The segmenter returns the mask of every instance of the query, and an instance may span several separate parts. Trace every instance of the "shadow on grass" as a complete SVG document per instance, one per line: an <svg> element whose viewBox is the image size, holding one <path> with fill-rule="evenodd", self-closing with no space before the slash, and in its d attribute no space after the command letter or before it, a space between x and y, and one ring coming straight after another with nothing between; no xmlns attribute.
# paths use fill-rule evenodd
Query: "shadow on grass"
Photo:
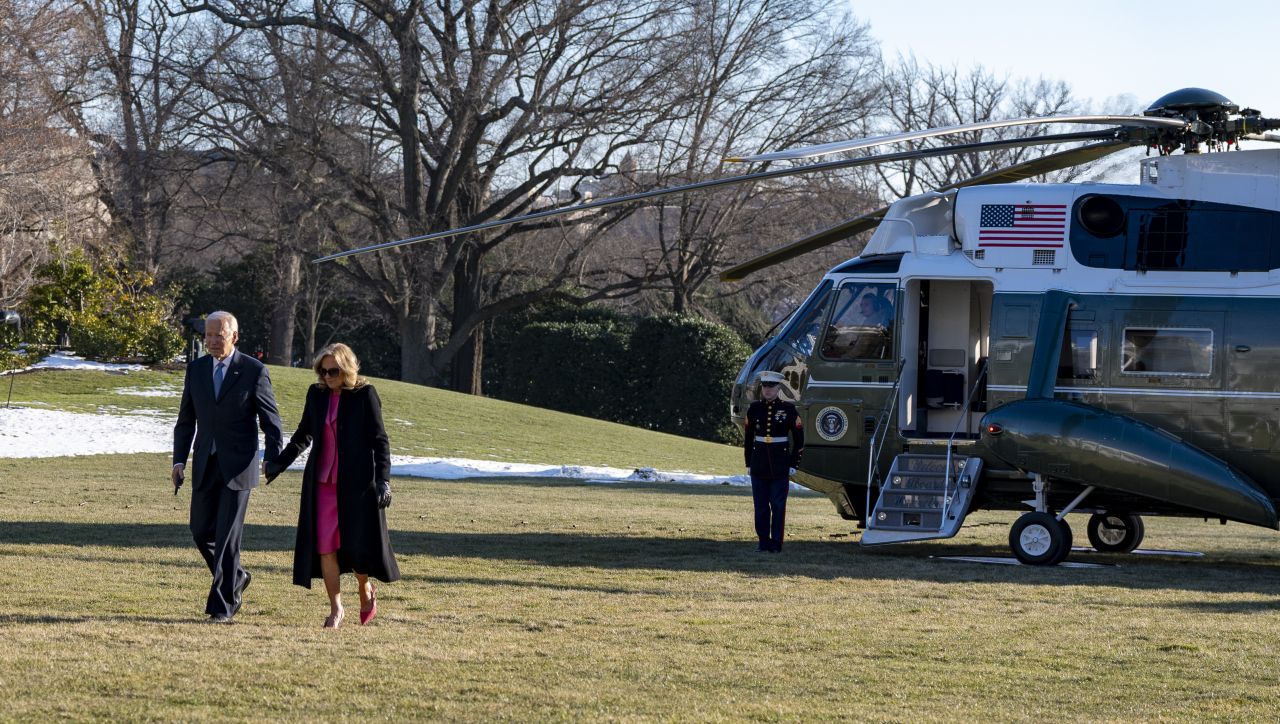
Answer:
<svg viewBox="0 0 1280 724"><path fill-rule="evenodd" d="M176 626L185 626L189 625L204 626L209 625L206 618L178 617L164 617L120 614L112 615L90 616L0 614L0 625L15 624L71 624L94 623L115 623L132 624L143 623Z"/></svg>
<svg viewBox="0 0 1280 724"><path fill-rule="evenodd" d="M50 521L23 521L19 522L5 522L0 528L0 544L49 545L136 548L189 548L195 552L189 527L183 524L149 523L93 523ZM247 524L245 528L245 548L253 550L293 551L296 529L291 526L278 526Z"/></svg>
<svg viewBox="0 0 1280 724"><path fill-rule="evenodd" d="M1123 563L1120 567L1098 570L970 565L930 560L933 555L1008 555L1005 547L944 544L865 549L846 541L790 541L781 555L759 554L751 542L700 538L581 534L558 532L433 532L392 530L392 543L401 556L422 556L426 570L415 570L417 561L402 566L408 579L431 580L430 558L469 558L530 563L544 566L688 572L732 572L754 577L804 577L819 580L916 580L940 583L976 582L1033 585L1109 585L1141 589L1171 589L1220 593L1231 592L1264 594L1273 597L1257 603L1259 609L1275 610L1280 571L1274 562L1232 558L1153 560L1111 555L1106 562ZM187 527L179 524L118 524L50 522L6 522L0 529L0 544L138 548L152 547L185 548L191 546ZM246 551L292 551L295 532L292 526L249 524L245 531ZM512 585L512 581L495 581L495 585Z"/></svg>
<svg viewBox="0 0 1280 724"><path fill-rule="evenodd" d="M406 573L402 567L402 583L422 583L436 586L447 585L488 586L555 591L589 592L616 595L644 595L663 596L670 594L670 590L658 587L646 587L631 585L607 585L577 584L538 580L521 580L513 578L490 578L470 576L453 576L410 573Z"/></svg>

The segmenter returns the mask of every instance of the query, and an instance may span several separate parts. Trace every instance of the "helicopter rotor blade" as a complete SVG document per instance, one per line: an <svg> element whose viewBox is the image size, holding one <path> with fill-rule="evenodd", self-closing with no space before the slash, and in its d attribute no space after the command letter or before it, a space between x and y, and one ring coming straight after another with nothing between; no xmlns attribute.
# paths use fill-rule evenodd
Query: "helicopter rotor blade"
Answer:
<svg viewBox="0 0 1280 724"><path fill-rule="evenodd" d="M319 263L364 253L383 250L526 222L656 198L673 194L709 189L717 187L838 169L850 168L881 163L964 153L1076 141L1111 140L1120 143L1131 143L1128 139L1116 141L1117 131L1109 129L1023 138L980 142L920 149L825 162L714 179L620 196L503 219L347 250L314 259L312 263Z"/></svg>
<svg viewBox="0 0 1280 724"><path fill-rule="evenodd" d="M890 207L885 206L815 233L809 236L726 269L719 274L720 281L739 281L754 272L783 262L823 247L850 238L858 233L877 227ZM1132 146L1132 142L1124 140L1110 140L1063 151L975 176L937 188L936 192L976 185L1014 182L1099 159L1108 155Z"/></svg>
<svg viewBox="0 0 1280 724"><path fill-rule="evenodd" d="M1269 142L1275 142L1280 143L1280 134L1272 133L1265 133L1261 134L1248 134L1240 136L1242 140L1260 141Z"/></svg>
<svg viewBox="0 0 1280 724"><path fill-rule="evenodd" d="M1180 119L1134 116L1096 115L1075 115L1070 116L1023 118L967 124L823 144L781 151L725 158L729 162L755 162L802 159L899 142L951 135L968 132L1024 125L1079 124L1122 126L1145 128L1187 128L1187 122Z"/></svg>
<svg viewBox="0 0 1280 724"><path fill-rule="evenodd" d="M728 282L739 281L756 271L778 264L809 252L851 237L857 234L874 228L880 224L889 208L885 206L871 212L820 231L797 241L753 258L722 271L719 276L720 280Z"/></svg>

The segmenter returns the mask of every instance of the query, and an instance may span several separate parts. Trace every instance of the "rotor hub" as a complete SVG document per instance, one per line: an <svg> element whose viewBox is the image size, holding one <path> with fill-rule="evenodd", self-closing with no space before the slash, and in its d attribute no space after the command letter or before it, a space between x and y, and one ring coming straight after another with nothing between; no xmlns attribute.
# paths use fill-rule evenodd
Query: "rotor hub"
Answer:
<svg viewBox="0 0 1280 724"><path fill-rule="evenodd" d="M1233 146L1242 138L1276 127L1280 122L1274 119L1263 119L1257 110L1240 107L1221 94L1202 88L1189 87L1173 91L1157 99L1143 112L1143 116L1182 119L1188 124L1182 129L1160 129L1147 135L1147 147L1158 149L1164 155L1181 147L1185 153L1198 153L1202 144L1207 144L1211 150Z"/></svg>
<svg viewBox="0 0 1280 724"><path fill-rule="evenodd" d="M1239 107L1224 96L1213 91L1201 88L1190 87L1173 91L1156 100L1144 112L1144 116L1151 116L1181 118L1192 116L1209 121L1211 116L1222 116L1239 112Z"/></svg>

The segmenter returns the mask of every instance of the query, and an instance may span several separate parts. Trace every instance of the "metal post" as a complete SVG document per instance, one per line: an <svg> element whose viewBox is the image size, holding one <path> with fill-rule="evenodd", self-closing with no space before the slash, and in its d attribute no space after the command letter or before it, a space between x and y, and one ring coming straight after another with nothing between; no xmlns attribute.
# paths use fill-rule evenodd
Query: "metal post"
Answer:
<svg viewBox="0 0 1280 724"><path fill-rule="evenodd" d="M0 312L0 324L13 324L17 326L18 337L20 342L22 335L20 315L16 311L10 310L4 310ZM10 375L10 383L5 408L10 408L14 381L16 377L17 371L15 370Z"/></svg>

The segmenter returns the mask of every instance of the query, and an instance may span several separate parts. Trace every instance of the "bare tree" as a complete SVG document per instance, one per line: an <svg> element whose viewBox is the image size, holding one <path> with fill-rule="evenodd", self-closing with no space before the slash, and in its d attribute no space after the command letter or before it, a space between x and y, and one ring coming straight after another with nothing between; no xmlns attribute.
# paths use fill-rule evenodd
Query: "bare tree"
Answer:
<svg viewBox="0 0 1280 724"><path fill-rule="evenodd" d="M506 216L524 210L561 179L599 176L611 168L621 150L642 141L669 106L672 57L662 46L670 32L670 0L587 2L583 0L512 0L490 3L363 0L304 2L260 0L182 2L181 11L210 13L229 25L258 32L305 28L334 38L333 56L346 75L334 76L327 92L347 109L352 122L342 127L347 146L365 149L363 154L321 154L325 172L347 184L345 196L328 201L359 217L361 224L347 224L345 242L388 240ZM480 324L495 314L556 290L575 268L562 268L543 284L502 299L485 298L486 257L514 237L510 232L484 237L460 237L447 242L351 260L341 268L369 289L400 331L404 380L443 383L448 368L454 388L479 392Z"/></svg>
<svg viewBox="0 0 1280 724"><path fill-rule="evenodd" d="M876 131L887 133L942 127L1009 118L1080 113L1080 102L1073 97L1067 84L1060 81L1014 79L998 76L979 66L966 71L920 63L913 57L899 57L896 63L885 68L883 83L886 101L884 117L876 124ZM1053 152L1055 147L1029 147L970 153L882 164L876 167L884 188L890 196L901 198ZM1044 136L1057 130L1049 124L984 130L906 143L906 149L973 143L983 141ZM1065 182L1085 172L1082 168L1059 173L1054 179Z"/></svg>
<svg viewBox="0 0 1280 724"><path fill-rule="evenodd" d="M84 27L54 4L19 0L0 5L0 33L7 41L0 45L0 307L15 307L34 282L33 272L56 246L93 244L102 240L106 216L95 200L96 186L85 181L89 168L90 148L60 123L62 93L41 91L76 87L87 68Z"/></svg>
<svg viewBox="0 0 1280 724"><path fill-rule="evenodd" d="M94 149L91 177L97 188L98 198L111 217L111 236L125 248L134 264L154 275L160 266L161 243L172 226L174 201L181 186L181 175L192 172L189 154L181 153L185 139L173 109L189 87L184 75L172 72L174 60L203 52L198 46L185 43L186 20L173 21L161 5L149 0L42 0L42 9L73 21L80 29L79 65L62 62L60 71L36 87L55 110L61 123ZM39 46L27 46L26 51L34 57L43 51Z"/></svg>
<svg viewBox="0 0 1280 724"><path fill-rule="evenodd" d="M331 90L344 80L334 74L342 43L324 33L304 27L274 27L251 33L215 21L210 44L219 49L212 63L195 56L191 65L178 69L190 80L190 89L176 110L204 161L202 173L191 176L183 191L193 222L183 240L170 244L171 250L201 253L234 245L249 251L265 249L277 281L265 303L271 306L267 359L286 364L293 362L298 306L304 294L304 259L329 246L334 233L366 233L367 226L345 222L350 194L334 158L357 169L375 158L348 134L366 124L365 114L335 101Z"/></svg>
<svg viewBox="0 0 1280 724"><path fill-rule="evenodd" d="M673 118L662 126L658 142L641 150L637 167L656 171L634 171L631 185L674 185L749 170L723 160L732 154L759 149L777 149L857 136L860 127L875 109L879 55L865 25L857 23L842 8L821 0L802 0L782 5L761 0L689 0L678 76L688 86ZM788 180L769 184L749 184L706 194L686 194L646 211L643 224L630 224L643 275L654 279L669 295L669 309L678 312L692 311L699 292L728 259L759 251L759 242L774 243L756 232L777 220L782 199L810 188L805 180ZM817 220L797 217L792 233L800 233Z"/></svg>

